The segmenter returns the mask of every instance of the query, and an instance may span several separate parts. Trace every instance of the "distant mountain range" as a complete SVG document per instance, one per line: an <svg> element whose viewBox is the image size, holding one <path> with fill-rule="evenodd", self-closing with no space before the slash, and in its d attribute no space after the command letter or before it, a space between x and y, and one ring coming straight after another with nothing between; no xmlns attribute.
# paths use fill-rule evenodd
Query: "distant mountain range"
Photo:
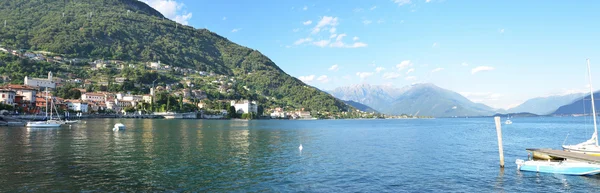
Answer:
<svg viewBox="0 0 600 193"><path fill-rule="evenodd" d="M536 114L541 115L547 115L552 113L556 111L560 107L571 103L578 99L580 99L587 94L584 93L577 93L573 94L557 96L539 97L530 99L518 106L507 110L510 113L514 113L527 112Z"/></svg>
<svg viewBox="0 0 600 193"><path fill-rule="evenodd" d="M555 111L551 114L556 115L563 115L584 114L592 114L591 103L591 97L588 95L584 97L570 103L566 105L560 107ZM595 106L598 114L598 110L600 110L600 105L598 99L600 99L600 92L594 92Z"/></svg>
<svg viewBox="0 0 600 193"><path fill-rule="evenodd" d="M364 112L375 113L379 113L378 111L368 106L361 103L350 100L346 101L344 100L345 103L359 110Z"/></svg>
<svg viewBox="0 0 600 193"><path fill-rule="evenodd" d="M433 84L427 83L425 84L416 84L400 88L396 88L389 86L380 86L365 84L355 85L347 87L341 87L329 92L334 96L343 100L352 100L367 105L380 112L387 114L398 115L403 114L419 116L449 117L458 116L483 116L496 114L497 110L480 103L475 103L455 92L441 88Z"/></svg>

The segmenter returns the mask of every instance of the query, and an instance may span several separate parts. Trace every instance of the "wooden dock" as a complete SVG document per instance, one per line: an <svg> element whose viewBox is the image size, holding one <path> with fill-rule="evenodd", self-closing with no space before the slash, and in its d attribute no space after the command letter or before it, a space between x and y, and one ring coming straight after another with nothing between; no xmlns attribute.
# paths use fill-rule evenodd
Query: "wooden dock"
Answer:
<svg viewBox="0 0 600 193"><path fill-rule="evenodd" d="M589 162L593 163L600 164L600 156L594 156L586 154L580 153L570 152L561 150L549 149L542 149L528 148L527 151L530 151L536 153L546 154L552 157L558 158L562 158L571 160L575 160Z"/></svg>

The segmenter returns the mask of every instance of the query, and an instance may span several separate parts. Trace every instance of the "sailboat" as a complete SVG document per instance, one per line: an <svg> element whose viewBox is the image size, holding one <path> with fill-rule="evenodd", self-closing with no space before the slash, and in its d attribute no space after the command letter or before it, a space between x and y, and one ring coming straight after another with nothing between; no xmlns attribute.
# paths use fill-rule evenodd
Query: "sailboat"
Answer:
<svg viewBox="0 0 600 193"><path fill-rule="evenodd" d="M53 113L52 110L54 105L53 100L51 100L50 111L50 119L49 119L45 121L39 121L27 122L26 127L35 128L50 128L59 127L63 124L65 123L60 120L53 120L52 117ZM47 109L48 103L48 98L47 94L48 92L46 88L46 90L46 113L47 115L48 107Z"/></svg>
<svg viewBox="0 0 600 193"><path fill-rule="evenodd" d="M507 120L505 122L506 125L512 124L512 121L510 120L510 116L508 113L507 118Z"/></svg>
<svg viewBox="0 0 600 193"><path fill-rule="evenodd" d="M589 78L590 88L590 95L591 99L592 113L594 128L594 132L589 140L583 142L578 144L572 145L563 145L562 147L564 151L565 151L588 154L596 156L600 156L600 147L598 144L598 132L596 118L597 115L595 110L594 97L592 86L592 81L590 69L590 63L588 58L587 60L588 74Z"/></svg>

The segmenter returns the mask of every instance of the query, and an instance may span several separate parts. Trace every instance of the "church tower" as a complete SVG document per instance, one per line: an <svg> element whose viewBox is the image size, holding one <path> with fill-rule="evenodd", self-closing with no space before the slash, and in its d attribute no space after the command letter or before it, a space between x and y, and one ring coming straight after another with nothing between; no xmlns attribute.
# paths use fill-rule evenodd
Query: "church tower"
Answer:
<svg viewBox="0 0 600 193"><path fill-rule="evenodd" d="M48 80L51 81L52 81L52 72L49 72L48 75Z"/></svg>

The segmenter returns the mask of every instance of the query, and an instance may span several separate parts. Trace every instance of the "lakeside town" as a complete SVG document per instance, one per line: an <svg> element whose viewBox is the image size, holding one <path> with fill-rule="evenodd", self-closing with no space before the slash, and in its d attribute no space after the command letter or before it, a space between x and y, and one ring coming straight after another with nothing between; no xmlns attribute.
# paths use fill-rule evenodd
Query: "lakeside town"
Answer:
<svg viewBox="0 0 600 193"><path fill-rule="evenodd" d="M250 119L325 119L348 118L413 118L407 115L397 116L387 116L371 112L342 112L338 114L326 112L312 112L306 108L288 109L284 107L264 108L258 101L245 99L235 100L210 98L206 91L199 88L197 79L202 78L202 83L213 85L220 94L226 94L235 93L236 78L204 71L200 71L188 68L175 67L159 62L149 62L138 64L116 60L99 60L76 58L67 58L60 55L48 52L36 52L24 50L16 50L0 47L0 51L30 61L51 63L57 65L85 64L88 70L96 71L106 69L123 70L127 69L142 68L155 72L164 74L174 72L183 76L179 82L166 83L156 82L158 78L150 84L132 83L133 89L149 91L145 93L127 91L111 92L107 89L93 90L94 86L107 87L118 85L131 84L126 77L110 77L99 79L65 78L57 77L51 72L47 72L47 77L33 77L25 76L22 84L4 84L0 89L2 109L1 114L45 116L50 100L61 115L77 115L81 117L141 117L223 119L233 118ZM66 92L72 93L69 98L64 98L57 95L58 90L66 86L70 86ZM11 81L9 77L2 75L2 81L6 83ZM244 90L249 91L247 87L243 85Z"/></svg>

